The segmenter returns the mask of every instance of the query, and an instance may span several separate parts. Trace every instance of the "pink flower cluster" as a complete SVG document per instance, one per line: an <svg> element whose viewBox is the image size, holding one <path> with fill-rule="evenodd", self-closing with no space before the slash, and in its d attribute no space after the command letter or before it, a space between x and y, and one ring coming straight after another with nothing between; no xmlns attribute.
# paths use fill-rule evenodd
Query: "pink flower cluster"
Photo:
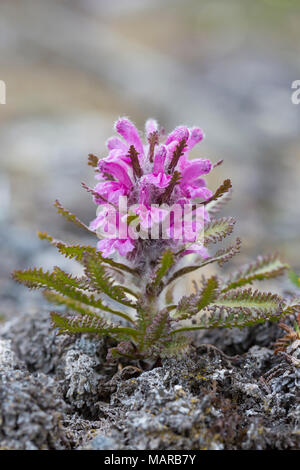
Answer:
<svg viewBox="0 0 300 470"><path fill-rule="evenodd" d="M93 191L95 203L100 206L97 211L98 215L90 224L90 228L96 232L98 228L106 222L108 213L112 206L117 208L121 196L126 196L129 207L134 207L133 211L142 229L150 229L152 224L158 222L162 212L159 206L178 204L182 206L190 204L196 200L206 201L212 196L212 192L208 189L202 176L209 173L213 167L208 159L200 159L188 160L188 156L193 147L203 139L203 131L199 128L188 128L184 126L177 127L166 137L160 132L157 122L151 119L147 121L145 126L146 144L143 144L138 131L134 124L126 118L121 118L115 123L115 128L120 137L111 137L107 142L108 156L99 160L96 177L99 181ZM138 241L130 237L129 231L124 238L104 238L99 241L97 247L106 258L116 251L123 256L129 255L134 256ZM198 252L205 257L205 251L202 246L193 245L189 247L189 251ZM172 240L173 244L182 243L186 240ZM188 242L197 240L194 234L194 240L186 236Z"/></svg>

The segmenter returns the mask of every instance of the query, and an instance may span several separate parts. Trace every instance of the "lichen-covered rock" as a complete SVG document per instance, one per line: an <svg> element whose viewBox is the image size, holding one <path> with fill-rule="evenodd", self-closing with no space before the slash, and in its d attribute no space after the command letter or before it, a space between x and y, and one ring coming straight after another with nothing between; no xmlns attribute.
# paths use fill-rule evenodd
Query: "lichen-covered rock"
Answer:
<svg viewBox="0 0 300 470"><path fill-rule="evenodd" d="M30 314L24 313L10 321L6 322L1 328L1 337L12 340L12 346L18 357L25 363L29 370L33 372L38 371L46 374L53 373L61 361L61 357L64 353L67 346L75 342L74 338L66 336L58 336L55 331L51 326L49 318L49 312L46 308L42 308L39 312Z"/></svg>
<svg viewBox="0 0 300 470"><path fill-rule="evenodd" d="M73 349L66 352L64 359L64 377L65 375L64 388L66 391L66 398L78 409L87 408L92 409L94 408L94 404L97 400L98 390L99 375L95 370L95 369L99 363L96 356L94 358L80 351Z"/></svg>
<svg viewBox="0 0 300 470"><path fill-rule="evenodd" d="M222 350L228 354L242 354L248 351L251 347L255 345L263 347L269 347L278 337L282 336L282 331L276 323L267 322L264 324L259 324L252 327L240 328L233 328L229 329L223 328L208 330L201 338L198 334L195 339L195 344L204 343L208 343L217 344Z"/></svg>
<svg viewBox="0 0 300 470"><path fill-rule="evenodd" d="M298 448L300 443L299 419L300 405L297 401L298 391L297 371L284 361L276 368L280 376L263 377L274 360L274 355L272 350L255 346L247 354L238 361L229 358L214 348L210 348L203 354L205 348L198 348L190 358L181 361L169 360L165 361L162 367L144 373L139 377L118 383L117 391L111 396L111 404L122 410L118 424L121 431L118 435L123 442L128 442L128 448L149 449L279 449Z"/></svg>
<svg viewBox="0 0 300 470"><path fill-rule="evenodd" d="M9 341L0 340L0 449L24 449L28 450L39 449L62 449L68 445L65 436L65 432L61 424L63 414L66 410L66 406L59 392L54 379L42 373L30 374L18 360L13 352Z"/></svg>
<svg viewBox="0 0 300 470"><path fill-rule="evenodd" d="M36 314L22 315L18 318L6 323L1 329L1 336L12 341L13 347L17 355L25 364L30 372L40 371L54 376L57 384L59 384L64 397L74 410L83 410L87 416L93 415L94 409L94 404L97 400L98 391L97 384L101 378L108 379L104 372L114 371L116 366L101 367L101 362L105 361L104 341L92 339L85 337L72 337L65 335L60 335L52 328L48 311L42 310Z"/></svg>
<svg viewBox="0 0 300 470"><path fill-rule="evenodd" d="M109 450L114 449L114 450L118 449L118 444L116 440L99 433L99 434L90 441L88 443L84 449L85 450Z"/></svg>
<svg viewBox="0 0 300 470"><path fill-rule="evenodd" d="M225 354L236 354L242 344L241 336L224 331L224 342L219 337L219 331L214 337L216 345L202 344L192 347L185 358L163 360L161 366L145 372L140 364L111 365L106 362L107 345L104 341L85 336L70 338L57 335L51 328L48 312L42 310L39 314L23 315L0 328L0 336L6 340L0 342L0 446L5 448L32 449L47 448L104 449L296 449L300 447L299 359L300 355L299 343L295 342L283 353L276 355L267 343L268 325L248 331L243 337L247 339L242 355L229 356ZM270 324L270 337L273 341L278 333Z"/></svg>

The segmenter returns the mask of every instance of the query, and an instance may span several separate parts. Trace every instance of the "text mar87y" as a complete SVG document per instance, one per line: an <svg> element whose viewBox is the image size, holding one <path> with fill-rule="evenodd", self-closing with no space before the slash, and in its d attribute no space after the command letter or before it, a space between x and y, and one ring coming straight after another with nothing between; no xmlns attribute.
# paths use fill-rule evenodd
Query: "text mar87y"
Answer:
<svg viewBox="0 0 300 470"><path fill-rule="evenodd" d="M170 464L177 465L194 464L194 462L196 455L186 454L157 454L153 453L145 456L141 454L141 457L137 456L118 456L113 454L104 458L104 464L109 465L126 465L135 468L139 464L159 465L163 464L170 465Z"/></svg>

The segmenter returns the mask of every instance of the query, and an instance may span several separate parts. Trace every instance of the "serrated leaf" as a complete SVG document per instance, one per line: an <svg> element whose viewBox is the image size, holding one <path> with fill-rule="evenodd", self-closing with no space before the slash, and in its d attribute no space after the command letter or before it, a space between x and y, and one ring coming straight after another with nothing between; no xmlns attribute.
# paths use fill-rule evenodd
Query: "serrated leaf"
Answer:
<svg viewBox="0 0 300 470"><path fill-rule="evenodd" d="M41 267L40 269L34 268L22 271L14 271L13 278L18 282L22 283L30 288L51 288L68 289L71 285L71 288L83 289L87 286L81 279L72 276L64 272L60 269L56 267L54 272L52 274L48 271L44 272Z"/></svg>
<svg viewBox="0 0 300 470"><path fill-rule="evenodd" d="M230 179L226 179L220 186L216 191L211 198L203 202L202 204L207 205L213 201L216 201L224 197L224 195L228 193L231 189L232 188L232 184Z"/></svg>
<svg viewBox="0 0 300 470"><path fill-rule="evenodd" d="M64 208L58 200L56 200L54 204L54 205L57 209L57 212L67 220L84 229L92 233L95 233L75 215L68 210Z"/></svg>
<svg viewBox="0 0 300 470"><path fill-rule="evenodd" d="M95 290L106 295L116 301L122 304L130 307L134 307L134 304L126 296L124 291L128 292L128 289L126 289L121 286L114 284L114 283L110 275L105 268L105 266L92 255L89 253L85 253L83 258L83 262L85 267L85 273L87 277L90 281Z"/></svg>
<svg viewBox="0 0 300 470"><path fill-rule="evenodd" d="M239 238L237 238L235 244L228 247L229 248L219 250L215 255L207 259L198 265L188 266L180 269L173 274L166 284L167 286L177 279L182 276L195 271L209 264L216 262L221 266L228 261L240 251L241 242Z"/></svg>
<svg viewBox="0 0 300 470"><path fill-rule="evenodd" d="M146 349L150 346L159 342L160 342L168 336L170 332L171 324L171 319L168 311L169 310L165 309L155 315L150 324L146 329L145 334L143 340L143 345Z"/></svg>
<svg viewBox="0 0 300 470"><path fill-rule="evenodd" d="M229 328L250 326L267 321L276 321L286 315L283 304L283 299L275 294L259 292L257 291L237 289L236 291L230 292L223 294L216 300L209 305L199 319L196 326L189 326L178 329L171 333L178 332L201 329L227 327Z"/></svg>
<svg viewBox="0 0 300 470"><path fill-rule="evenodd" d="M216 276L212 276L211 278L207 279L202 289L198 292L188 297L183 297L179 303L176 311L174 317L180 320L188 318L196 314L203 309L213 302L217 296L219 292L219 284L218 280Z"/></svg>
<svg viewBox="0 0 300 470"><path fill-rule="evenodd" d="M55 328L59 328L60 334L73 334L84 333L95 334L98 336L111 336L116 339L124 339L124 337L136 337L137 333L136 331L130 328L125 328L117 326L101 318L92 317L84 316L66 317L62 315L55 312L51 312L50 315Z"/></svg>
<svg viewBox="0 0 300 470"><path fill-rule="evenodd" d="M90 294L88 295L82 291L82 287L86 287L86 281L83 281L64 272L58 268L52 273L42 271L44 270L35 268L23 271L14 271L13 278L18 282L22 283L32 289L41 288L48 290L53 290L64 296L82 304L114 314L134 323L130 316L122 312L112 309L103 303L100 299L96 299L94 295Z"/></svg>
<svg viewBox="0 0 300 470"><path fill-rule="evenodd" d="M90 317L79 317L67 318L62 315L55 312L51 312L50 315L55 328L59 329L61 334L68 333L66 334L87 333L92 333L96 334L100 336L104 336L109 335L109 331L104 328L108 326L106 322L101 319L92 319L92 323L90 320Z"/></svg>
<svg viewBox="0 0 300 470"><path fill-rule="evenodd" d="M180 357L185 354L189 350L190 346L190 339L186 336L176 334L174 335L175 339L174 340L170 340L164 343L164 347L163 348L160 352L160 357L164 358L165 357L175 356L176 357ZM170 335L170 338L174 337L172 336Z"/></svg>
<svg viewBox="0 0 300 470"><path fill-rule="evenodd" d="M250 287L250 289L236 289L236 290L221 294L216 301L211 304L214 309L216 305L219 307L242 308L247 308L251 309L253 307L271 315L281 309L283 305L283 299L275 294L261 292L257 290L253 291Z"/></svg>
<svg viewBox="0 0 300 470"><path fill-rule="evenodd" d="M163 253L163 254L160 261L159 262L159 266L153 281L149 284L149 287L153 286L157 286L166 274L167 274L174 263L174 257L172 252L168 250Z"/></svg>
<svg viewBox="0 0 300 470"><path fill-rule="evenodd" d="M82 315L87 315L91 317L98 317L98 315L81 302L78 301L55 292L47 290L46 289L43 293L44 296L48 301L57 305L64 305L68 309L76 311Z"/></svg>
<svg viewBox="0 0 300 470"><path fill-rule="evenodd" d="M233 231L235 223L235 219L231 217L226 217L222 218L213 220L204 226L204 227L198 235L196 240L187 244L179 251L175 254L177 255L189 249L189 247L196 243L200 243L206 246L211 243L216 243L223 240L226 236L230 235Z"/></svg>
<svg viewBox="0 0 300 470"><path fill-rule="evenodd" d="M213 214L214 215L220 212L223 208L231 199L232 191L230 190L222 195L216 200L209 200L211 201L206 204L206 210L207 210L209 214Z"/></svg>
<svg viewBox="0 0 300 470"><path fill-rule="evenodd" d="M95 248L88 245L68 245L59 240L54 239L54 238L45 232L39 232L38 235L41 240L46 240L58 249L61 254L70 259L75 259L79 262L83 262L84 253L89 253L94 256L102 262L108 265L117 270L128 272L132 275L137 275L136 271L128 266L121 263L116 262L110 258L106 258L102 257L100 252Z"/></svg>
<svg viewBox="0 0 300 470"><path fill-rule="evenodd" d="M287 315L295 315L297 316L300 312L300 299L299 297L295 297L286 302L284 309L284 314Z"/></svg>
<svg viewBox="0 0 300 470"><path fill-rule="evenodd" d="M204 239L203 241L204 245L208 245L210 243L215 243L220 241L233 232L234 226L236 222L234 218L230 217L223 217L225 218L216 219L207 224L204 228Z"/></svg>
<svg viewBox="0 0 300 470"><path fill-rule="evenodd" d="M288 265L282 262L280 258L277 254L273 254L265 256L259 256L255 261L250 264L247 264L235 273L231 275L227 281L225 282L225 286L222 290L222 292L226 292L232 289L243 286L247 284L250 284L254 281L259 281L267 279L274 278L282 274L287 268L288 270Z"/></svg>

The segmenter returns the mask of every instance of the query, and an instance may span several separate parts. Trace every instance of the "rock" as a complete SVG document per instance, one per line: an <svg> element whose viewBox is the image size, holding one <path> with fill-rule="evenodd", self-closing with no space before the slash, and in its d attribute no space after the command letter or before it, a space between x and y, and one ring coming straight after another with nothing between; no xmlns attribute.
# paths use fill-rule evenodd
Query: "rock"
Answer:
<svg viewBox="0 0 300 470"><path fill-rule="evenodd" d="M68 446L65 435L65 431L61 424L62 415L66 410L66 406L60 394L54 379L42 373L35 375L30 374L18 360L13 352L9 341L0 340L0 448L5 449L24 450L47 449L61 449Z"/></svg>
<svg viewBox="0 0 300 470"><path fill-rule="evenodd" d="M297 379L286 362L282 363L278 378L272 378L269 383L270 393L266 392L262 383L259 379L268 369L268 363L272 362L274 355L271 350L254 346L237 366L216 350L200 356L196 353L191 357L182 361L170 360L165 361L162 367L143 373L140 377L120 383L117 390L111 397L111 404L116 408L120 407L125 412L118 422L118 426L121 430L118 435L120 440L127 441L130 449L253 449L258 448L265 449L274 448L278 449L295 448L299 445L298 419L291 420L291 416L298 417L300 408L296 397Z"/></svg>
<svg viewBox="0 0 300 470"><path fill-rule="evenodd" d="M2 328L2 337L13 340L14 348L19 358L23 361L31 372L41 371L45 373L54 375L57 382L59 384L66 401L76 410L83 409L89 416L94 413L94 404L97 400L98 391L97 387L102 375L96 369L101 368L101 364L105 359L105 352L103 348L104 340L95 340L84 337L72 337L65 335L58 335L51 325L49 313L45 308L37 313L23 315L16 319L5 324Z"/></svg>
<svg viewBox="0 0 300 470"><path fill-rule="evenodd" d="M264 347L269 347L278 337L282 336L282 330L278 327L276 323L267 322L264 324L259 324L254 326L241 329L237 328L227 329L215 329L206 331L202 337L196 337L196 344L203 343L209 343L216 344L228 355L241 354L249 350L254 345L258 345Z"/></svg>
<svg viewBox="0 0 300 470"><path fill-rule="evenodd" d="M268 324L262 329L251 329L244 338L251 338L242 356L229 356L217 347L224 342L215 335L217 346L207 344L191 347L189 354L180 359L164 359L161 366L145 372L136 366L123 364L118 371L115 365L107 364L105 359L108 346L105 341L85 336L71 338L57 335L51 328L48 312L42 309L38 314L23 315L0 328L0 354L1 446L7 448L41 448L104 449L162 449L295 449L299 447L300 404L297 400L299 393L300 370L297 366L299 347L297 342L290 346L286 355L274 355L273 350L267 347ZM235 339L231 335L230 352L235 351ZM224 331L225 338L229 338L228 332ZM237 344L242 344L237 336Z"/></svg>
<svg viewBox="0 0 300 470"><path fill-rule="evenodd" d="M85 408L94 409L94 404L97 400L99 376L95 370L99 363L96 356L94 358L77 350L72 349L66 352L64 359L65 364L64 368L65 384L64 388L66 391L66 396L77 409Z"/></svg>
<svg viewBox="0 0 300 470"><path fill-rule="evenodd" d="M107 437L101 434L100 434L95 437L95 438L91 440L85 448L85 450L114 450L118 449L118 445L116 441L113 439L109 437Z"/></svg>
<svg viewBox="0 0 300 470"><path fill-rule="evenodd" d="M51 327L49 313L50 312L42 305L40 311L33 313L24 313L10 321L6 322L1 329L1 337L12 340L13 347L17 355L26 365L31 372L41 371L47 374L55 372L61 361L61 357L64 353L68 345L74 343L75 339L65 336L57 336L55 330Z"/></svg>

